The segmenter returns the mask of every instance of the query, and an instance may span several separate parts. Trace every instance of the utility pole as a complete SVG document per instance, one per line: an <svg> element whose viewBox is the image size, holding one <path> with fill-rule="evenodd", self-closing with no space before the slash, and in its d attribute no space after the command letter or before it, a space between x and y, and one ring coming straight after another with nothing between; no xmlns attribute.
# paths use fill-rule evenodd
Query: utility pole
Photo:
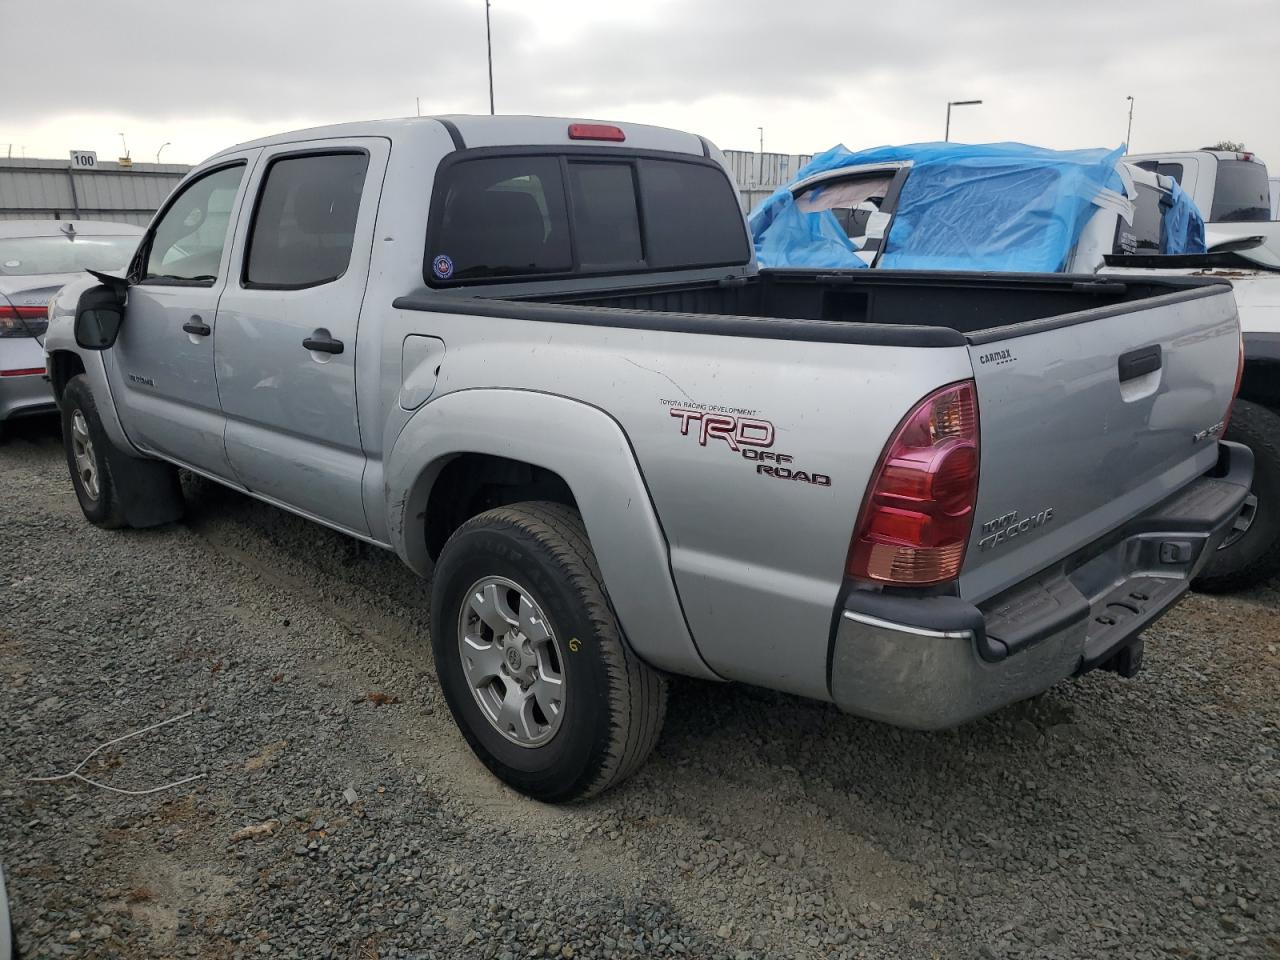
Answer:
<svg viewBox="0 0 1280 960"><path fill-rule="evenodd" d="M1132 152L1130 147L1131 141L1132 123L1135 98L1131 95L1126 97L1129 102L1128 127L1126 135L1125 146L1126 152Z"/></svg>
<svg viewBox="0 0 1280 960"><path fill-rule="evenodd" d="M420 101L420 97L415 97L416 116L421 117Z"/></svg>
<svg viewBox="0 0 1280 960"><path fill-rule="evenodd" d="M494 115L495 112L494 101L493 71L490 14L490 0L485 0L486 32L486 36L488 59L489 96L490 106L490 114Z"/></svg>

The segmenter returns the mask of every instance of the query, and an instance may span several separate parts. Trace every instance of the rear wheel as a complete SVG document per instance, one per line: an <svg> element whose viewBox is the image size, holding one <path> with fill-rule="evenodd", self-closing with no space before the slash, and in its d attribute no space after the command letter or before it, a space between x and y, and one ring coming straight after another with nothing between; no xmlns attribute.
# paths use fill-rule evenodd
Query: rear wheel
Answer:
<svg viewBox="0 0 1280 960"><path fill-rule="evenodd" d="M1195 589L1206 592L1228 592L1254 586L1280 574L1280 415L1265 406L1247 401L1237 401L1226 438L1250 447L1254 455L1255 466L1251 499L1238 524L1193 583Z"/></svg>
<svg viewBox="0 0 1280 960"><path fill-rule="evenodd" d="M623 640L579 515L564 505L538 502L493 509L464 523L446 543L436 568L432 596L432 645L439 681L455 720L474 752L495 775L522 793L546 802L562 802L592 796L620 782L640 767L656 743L665 713L667 690L664 678L637 658Z"/></svg>

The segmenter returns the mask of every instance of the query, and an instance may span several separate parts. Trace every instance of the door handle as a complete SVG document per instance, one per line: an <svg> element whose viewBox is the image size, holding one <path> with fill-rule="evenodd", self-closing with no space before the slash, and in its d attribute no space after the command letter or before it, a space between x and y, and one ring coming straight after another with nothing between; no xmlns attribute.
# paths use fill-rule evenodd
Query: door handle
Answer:
<svg viewBox="0 0 1280 960"><path fill-rule="evenodd" d="M344 343L340 340L333 338L327 329L319 328L309 337L304 339L302 344L307 350L332 354L341 354L344 350Z"/></svg>
<svg viewBox="0 0 1280 960"><path fill-rule="evenodd" d="M1158 344L1145 348L1141 348L1125 353L1118 358L1118 375L1121 383L1153 372L1160 369L1162 365L1162 347Z"/></svg>
<svg viewBox="0 0 1280 960"><path fill-rule="evenodd" d="M203 322L202 318L198 315L192 315L188 321L182 327L183 331L189 334L197 336L207 336L211 334L211 326Z"/></svg>

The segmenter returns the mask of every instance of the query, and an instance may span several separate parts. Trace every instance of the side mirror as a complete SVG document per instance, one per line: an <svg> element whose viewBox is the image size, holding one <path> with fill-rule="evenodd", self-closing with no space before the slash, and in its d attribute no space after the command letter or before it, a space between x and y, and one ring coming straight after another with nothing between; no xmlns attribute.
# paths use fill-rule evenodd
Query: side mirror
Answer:
<svg viewBox="0 0 1280 960"><path fill-rule="evenodd" d="M123 318L123 299L117 290L107 286L99 286L87 290L81 295L77 307L74 329L75 339L78 346L84 349L98 351L108 349L115 344Z"/></svg>

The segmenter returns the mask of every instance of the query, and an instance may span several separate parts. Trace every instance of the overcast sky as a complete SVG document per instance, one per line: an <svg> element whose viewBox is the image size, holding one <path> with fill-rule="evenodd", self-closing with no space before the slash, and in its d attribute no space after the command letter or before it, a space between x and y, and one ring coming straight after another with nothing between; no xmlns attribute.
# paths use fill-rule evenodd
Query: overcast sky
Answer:
<svg viewBox="0 0 1280 960"><path fill-rule="evenodd" d="M761 125L766 151L815 153L840 141L853 148L942 138L946 101L981 98L985 104L954 110L952 139L971 141L1015 140L1061 148L1119 145L1125 137L1129 94L1135 97L1132 146L1138 152L1196 147L1223 139L1239 140L1280 169L1280 0L1165 0L1158 4L1109 0L987 0L856 3L845 0L650 0L646 3L575 0L493 0L495 101L499 111L648 122L697 131L725 148L756 150ZM151 160L166 140L165 161L194 163L224 146L267 133L334 121L412 115L419 96L423 113L487 113L484 0L0 0L7 91L0 101L0 154L64 158L70 148L95 149L104 160L120 155L122 130L135 160Z"/></svg>

